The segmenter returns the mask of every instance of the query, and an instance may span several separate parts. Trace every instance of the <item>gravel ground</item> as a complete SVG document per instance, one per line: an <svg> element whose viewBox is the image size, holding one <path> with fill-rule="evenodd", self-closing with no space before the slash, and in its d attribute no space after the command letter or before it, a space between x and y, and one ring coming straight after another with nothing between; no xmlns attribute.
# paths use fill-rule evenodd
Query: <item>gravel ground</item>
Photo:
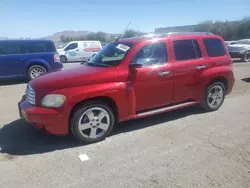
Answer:
<svg viewBox="0 0 250 188"><path fill-rule="evenodd" d="M177 188L181 187L190 188L199 187L250 188L250 126L249 122L250 110L250 64L238 62L234 64L236 83L233 91L227 98L219 111L210 113L202 113L199 108L193 107L151 117L141 120L131 121L120 124L114 134L101 143L87 145L79 145L71 136L60 137L45 135L18 118L17 104L25 88L25 83L10 83L0 86L0 108L1 112L0 123L0 145L2 152L0 156L0 187L7 188L21 187L30 188L37 187L42 188L47 187L76 188L89 187L93 188L106 187L110 188L125 187L132 188L136 187ZM81 154L88 154L89 160L83 162L77 157ZM78 64L71 64L66 67L74 66Z"/></svg>

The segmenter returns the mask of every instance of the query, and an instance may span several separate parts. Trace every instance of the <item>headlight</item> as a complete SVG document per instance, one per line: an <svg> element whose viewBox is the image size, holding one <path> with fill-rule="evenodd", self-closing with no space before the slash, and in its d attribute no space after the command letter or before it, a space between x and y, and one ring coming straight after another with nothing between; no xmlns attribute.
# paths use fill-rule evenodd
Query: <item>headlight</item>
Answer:
<svg viewBox="0 0 250 188"><path fill-rule="evenodd" d="M42 100L42 106L49 107L59 107L63 105L66 99L67 98L63 95L55 94L48 94L50 95L46 95Z"/></svg>
<svg viewBox="0 0 250 188"><path fill-rule="evenodd" d="M240 47L239 46L238 51L242 51L246 49L244 47Z"/></svg>

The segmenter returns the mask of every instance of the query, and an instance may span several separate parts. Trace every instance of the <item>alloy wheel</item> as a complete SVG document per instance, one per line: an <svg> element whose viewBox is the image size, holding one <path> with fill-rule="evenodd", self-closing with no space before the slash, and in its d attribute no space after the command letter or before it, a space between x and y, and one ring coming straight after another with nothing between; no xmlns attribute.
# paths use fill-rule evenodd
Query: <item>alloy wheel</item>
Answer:
<svg viewBox="0 0 250 188"><path fill-rule="evenodd" d="M88 139L96 139L102 137L109 128L110 124L110 117L108 113L104 108L98 107L92 107L84 112L80 118L78 123L78 127L80 134L84 137Z"/></svg>
<svg viewBox="0 0 250 188"><path fill-rule="evenodd" d="M219 85L215 85L209 90L207 100L207 104L208 104L210 108L216 108L221 105L221 104L223 101L223 97L224 93L223 88Z"/></svg>
<svg viewBox="0 0 250 188"><path fill-rule="evenodd" d="M33 68L30 72L30 77L33 79L43 74L45 74L45 70L43 68L39 67L37 67Z"/></svg>

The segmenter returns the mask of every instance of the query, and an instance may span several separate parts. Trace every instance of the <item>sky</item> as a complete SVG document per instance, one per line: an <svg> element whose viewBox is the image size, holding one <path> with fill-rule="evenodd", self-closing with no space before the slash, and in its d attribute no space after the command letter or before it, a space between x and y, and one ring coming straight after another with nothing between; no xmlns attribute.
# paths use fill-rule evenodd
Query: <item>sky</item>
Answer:
<svg viewBox="0 0 250 188"><path fill-rule="evenodd" d="M184 25L189 25L196 24L205 20L237 20L250 15L250 0L0 0L0 20L1 26L0 33L0 37L29 37L33 38L38 37L42 37L53 34L60 31L69 30L101 31L113 33L121 33L129 22L131 22L129 28L139 30L145 32L153 32L154 28Z"/></svg>

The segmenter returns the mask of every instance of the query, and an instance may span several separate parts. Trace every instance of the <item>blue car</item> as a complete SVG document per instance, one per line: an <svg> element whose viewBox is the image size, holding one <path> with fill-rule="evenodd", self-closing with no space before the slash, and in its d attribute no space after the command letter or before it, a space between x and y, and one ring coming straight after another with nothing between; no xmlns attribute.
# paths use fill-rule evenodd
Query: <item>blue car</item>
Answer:
<svg viewBox="0 0 250 188"><path fill-rule="evenodd" d="M63 64L60 61L59 55L56 50L55 46L53 42L49 40L0 40L0 79L17 78L27 78L31 80L43 74L51 72L57 71L63 68Z"/></svg>

